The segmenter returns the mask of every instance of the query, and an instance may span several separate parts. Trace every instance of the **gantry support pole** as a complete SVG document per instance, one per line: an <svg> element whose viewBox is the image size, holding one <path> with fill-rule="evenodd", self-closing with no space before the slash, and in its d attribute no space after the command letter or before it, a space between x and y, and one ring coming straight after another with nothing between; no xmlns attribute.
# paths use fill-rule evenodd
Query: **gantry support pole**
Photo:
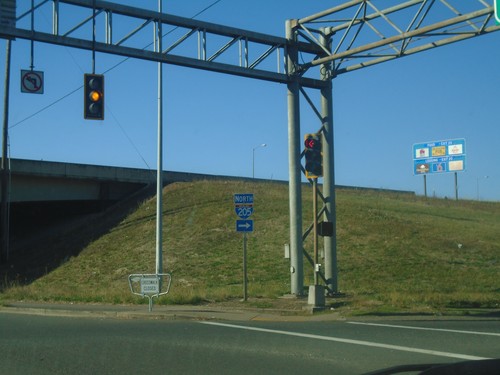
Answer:
<svg viewBox="0 0 500 375"><path fill-rule="evenodd" d="M299 104L300 88L298 80L294 78L296 74L295 70L298 65L298 51L296 45L297 37L295 28L296 26L296 20L288 20L286 23L286 37L288 41L286 60L286 68L289 79L287 86L289 150L289 194L290 216L290 228L291 294L298 296L303 295L303 259L302 236L301 173L300 162L300 115Z"/></svg>
<svg viewBox="0 0 500 375"><path fill-rule="evenodd" d="M334 138L333 115L333 101L331 71L331 63L322 64L320 71L321 79L327 83L326 87L321 89L321 105L323 136L322 142L323 148L323 192L325 208L324 220L333 223L333 237L324 236L324 267L327 290L334 294L339 292L338 286L337 269L336 230L335 168L334 163ZM331 50L331 40L328 28L322 28L321 42L326 49Z"/></svg>

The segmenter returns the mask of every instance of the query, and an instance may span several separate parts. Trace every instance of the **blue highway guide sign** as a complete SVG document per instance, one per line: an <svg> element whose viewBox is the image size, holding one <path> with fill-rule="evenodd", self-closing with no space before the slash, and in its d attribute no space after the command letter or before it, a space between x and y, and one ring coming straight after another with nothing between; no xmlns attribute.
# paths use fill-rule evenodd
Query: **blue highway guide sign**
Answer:
<svg viewBox="0 0 500 375"><path fill-rule="evenodd" d="M253 205L254 199L254 197L253 193L247 193L243 194L234 194L234 204L240 204Z"/></svg>
<svg viewBox="0 0 500 375"><path fill-rule="evenodd" d="M253 232L253 220L236 220L236 231L239 232Z"/></svg>
<svg viewBox="0 0 500 375"><path fill-rule="evenodd" d="M434 173L459 172L465 170L466 162L466 148L465 139L454 139L450 140L445 140L414 144L413 147L413 159L414 165L413 170L415 175Z"/></svg>
<svg viewBox="0 0 500 375"><path fill-rule="evenodd" d="M241 219L248 219L253 213L254 208L253 207L254 197L252 193L246 193L244 194L234 194L234 206L236 215Z"/></svg>

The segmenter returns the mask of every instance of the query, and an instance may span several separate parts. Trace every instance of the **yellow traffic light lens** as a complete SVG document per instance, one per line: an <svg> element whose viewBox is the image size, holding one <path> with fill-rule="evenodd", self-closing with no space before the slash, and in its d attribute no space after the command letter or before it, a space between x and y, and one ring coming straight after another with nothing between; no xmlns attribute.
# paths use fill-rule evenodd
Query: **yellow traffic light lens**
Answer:
<svg viewBox="0 0 500 375"><path fill-rule="evenodd" d="M91 101L96 102L100 100L101 98L101 93L98 91L94 91L96 90L92 91L91 91L89 95Z"/></svg>

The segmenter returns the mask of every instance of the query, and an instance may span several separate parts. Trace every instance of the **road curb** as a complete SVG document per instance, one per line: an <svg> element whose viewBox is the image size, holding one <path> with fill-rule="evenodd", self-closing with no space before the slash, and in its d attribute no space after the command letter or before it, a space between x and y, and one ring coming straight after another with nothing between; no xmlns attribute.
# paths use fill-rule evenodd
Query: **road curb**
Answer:
<svg viewBox="0 0 500 375"><path fill-rule="evenodd" d="M14 303L7 303L0 307L0 313L11 313L50 316L86 318L136 319L171 320L216 320L239 321L291 321L322 320L335 318L332 316L315 316L306 310L297 310L291 311L287 310L246 308L236 308L205 306L187 306L183 305L165 306L154 306L150 313L146 305L116 305L70 304L29 303L18 302Z"/></svg>

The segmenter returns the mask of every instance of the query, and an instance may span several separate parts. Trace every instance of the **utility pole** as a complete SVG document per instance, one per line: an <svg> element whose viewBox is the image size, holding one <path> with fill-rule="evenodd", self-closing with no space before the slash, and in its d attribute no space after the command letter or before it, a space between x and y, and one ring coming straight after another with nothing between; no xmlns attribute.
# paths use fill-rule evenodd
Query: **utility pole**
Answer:
<svg viewBox="0 0 500 375"><path fill-rule="evenodd" d="M8 150L8 128L9 106L10 67L11 53L11 39L7 39L6 48L6 63L5 74L4 97L4 119L3 124L2 147L1 176L1 221L2 231L1 236L2 250L0 258L1 259L6 262L9 257L9 205L8 201L9 197L9 173Z"/></svg>

